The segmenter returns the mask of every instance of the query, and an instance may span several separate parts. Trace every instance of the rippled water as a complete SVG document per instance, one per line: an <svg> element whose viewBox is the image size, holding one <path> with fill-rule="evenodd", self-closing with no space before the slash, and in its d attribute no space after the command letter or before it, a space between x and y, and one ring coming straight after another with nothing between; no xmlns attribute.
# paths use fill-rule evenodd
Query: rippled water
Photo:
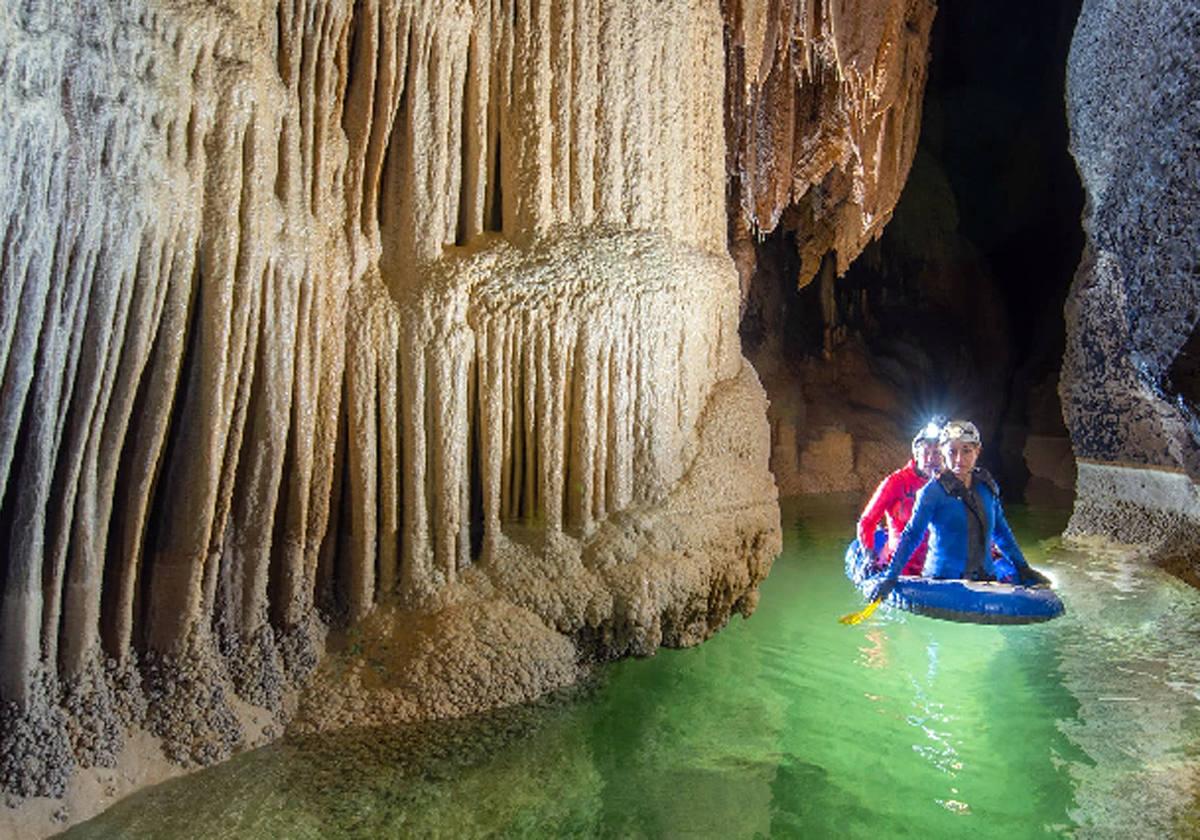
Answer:
<svg viewBox="0 0 1200 840"><path fill-rule="evenodd" d="M1017 627L957 625L884 609L856 628L837 624L837 617L862 605L840 569L858 499L832 497L790 501L784 505L785 548L763 590L759 611L699 648L606 666L588 686L544 702L471 720L280 743L136 795L68 833L69 837L309 838L425 836L798 837L1200 837L1200 593L1154 568L1062 550L1051 538L1065 525L1065 512L1011 511L1010 517L1030 560L1057 580L1069 613L1048 624Z"/></svg>

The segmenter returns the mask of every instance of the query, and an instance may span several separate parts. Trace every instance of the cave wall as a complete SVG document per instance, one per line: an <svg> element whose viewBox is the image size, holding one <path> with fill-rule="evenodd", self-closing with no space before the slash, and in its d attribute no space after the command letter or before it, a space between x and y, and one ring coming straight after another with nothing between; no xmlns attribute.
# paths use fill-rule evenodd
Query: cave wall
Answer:
<svg viewBox="0 0 1200 840"><path fill-rule="evenodd" d="M1087 196L1083 222L1087 244L1066 305L1068 332L1060 389L1064 415L1080 465L1075 510L1067 534L1078 539L1096 537L1145 546L1196 574L1200 517L1200 425L1189 382L1178 381L1191 366L1185 355L1200 316L1200 211L1200 76L1194 64L1200 45L1200 8L1191 2L1128 3L1086 0L1075 33L1068 62L1067 103L1073 153Z"/></svg>
<svg viewBox="0 0 1200 840"><path fill-rule="evenodd" d="M145 726L179 763L216 761L247 741L239 712L246 703L285 715L289 692L307 682L323 653L325 627L354 625L386 604L424 612L468 596L507 604L543 632L569 640L554 655L603 657L701 641L737 611L748 614L780 540L762 389L739 351L737 274L726 252L724 20L716 3L551 2L184 3L27 2L0 9L0 221L4 228L0 291L0 527L4 531L0 610L0 783L12 796L62 795L75 768L115 763L130 727ZM484 694L511 703L552 684L535 667L519 693ZM507 532L518 524L538 532L541 550L516 545ZM450 714L471 709L429 702L413 714ZM593 591L574 599L560 580L586 580Z"/></svg>

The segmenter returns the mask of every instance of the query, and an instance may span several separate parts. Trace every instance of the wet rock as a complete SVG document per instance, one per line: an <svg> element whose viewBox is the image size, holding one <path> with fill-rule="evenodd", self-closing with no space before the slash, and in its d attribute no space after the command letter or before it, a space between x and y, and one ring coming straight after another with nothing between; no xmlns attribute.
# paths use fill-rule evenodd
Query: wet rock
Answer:
<svg viewBox="0 0 1200 840"><path fill-rule="evenodd" d="M1081 462L1071 534L1143 543L1159 556L1188 555L1193 541L1176 538L1198 528L1195 482L1200 479L1200 414L1170 379L1172 369L1200 321L1200 281L1195 262L1200 246L1200 118L1194 104L1200 97L1200 77L1193 59L1200 44L1200 8L1183 0L1137 7L1108 0L1084 2L1072 43L1067 76L1067 100L1072 149L1088 199L1084 219L1087 245L1067 303L1067 346L1059 391L1074 450Z"/></svg>
<svg viewBox="0 0 1200 840"><path fill-rule="evenodd" d="M248 639L243 639L235 632L223 635L220 647L221 659L226 663L229 676L238 695L249 702L264 709L275 710L280 708L286 680L282 659L278 651L273 630L269 625L263 625Z"/></svg>
<svg viewBox="0 0 1200 840"><path fill-rule="evenodd" d="M86 767L113 767L124 742L124 728L118 706L122 705L128 710L135 704L128 701L118 705L112 680L115 669L115 662L110 667L97 656L91 659L83 673L64 684L61 706L67 714L69 739L78 765Z"/></svg>
<svg viewBox="0 0 1200 840"><path fill-rule="evenodd" d="M530 20L487 3L227 4L86 1L69 13L53 3L20 3L17 25L0 27L0 176L0 248L0 537L0 672L7 715L6 790L60 792L75 762L105 766L119 753L123 728L143 721L173 761L190 766L218 761L255 737L239 718L249 701L278 732L292 689L313 674L324 651L316 610L350 629L393 601L427 616L439 608L463 624L429 618L448 644L426 639L412 707L429 716L527 699L577 676L572 634L615 616L612 653L697 642L749 604L779 540L774 487L760 452L764 399L741 370L736 269L726 253L723 24L717 4L606 2L579 16L559 0ZM523 521L536 521L546 543L573 543L573 574L584 543L610 515L636 509L650 523L636 538L636 568L612 553L605 583L576 594L562 584L455 601L465 578ZM706 462L703 415L715 404L751 443L726 438L740 490L724 480L719 495L692 488L686 507L662 509ZM62 675L65 693L36 695L32 666ZM718 538L715 528L749 510L750 525ZM113 671L90 658L103 647L123 663ZM721 397L729 389L752 397L741 410ZM858 67L882 57L869 45Z"/></svg>

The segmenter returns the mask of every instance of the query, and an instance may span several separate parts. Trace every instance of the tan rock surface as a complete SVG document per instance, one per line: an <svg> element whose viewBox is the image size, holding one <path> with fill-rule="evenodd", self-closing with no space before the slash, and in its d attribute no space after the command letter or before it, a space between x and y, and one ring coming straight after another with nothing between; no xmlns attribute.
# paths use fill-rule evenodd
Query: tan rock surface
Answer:
<svg viewBox="0 0 1200 840"><path fill-rule="evenodd" d="M737 610L748 614L779 541L762 390L740 360L737 277L725 249L722 17L716 4L698 2L322 3L197 4L173 0L65 5L36 0L0 12L0 220L5 230L0 297L0 520L8 530L0 611L0 785L15 798L65 793L77 765L117 766L132 730L145 725L176 763L208 763L255 742L246 708L273 716L276 733L322 656L326 622L343 627L418 614L430 625L390 686L402 713L454 714L526 698L574 677L579 653L600 658L702 640ZM511 552L508 533L527 519L552 552Z"/></svg>
<svg viewBox="0 0 1200 840"><path fill-rule="evenodd" d="M737 377L718 384L700 422L698 456L660 505L635 505L608 517L587 537L512 526L493 541L486 559L466 569L419 611L384 605L338 638L303 698L292 730L300 733L438 717L457 717L530 699L574 682L587 663L625 655L651 655L659 645L688 646L701 642L725 625L734 612L749 616L757 604L757 589L780 549L779 516L768 471L764 396L751 367L744 365Z"/></svg>

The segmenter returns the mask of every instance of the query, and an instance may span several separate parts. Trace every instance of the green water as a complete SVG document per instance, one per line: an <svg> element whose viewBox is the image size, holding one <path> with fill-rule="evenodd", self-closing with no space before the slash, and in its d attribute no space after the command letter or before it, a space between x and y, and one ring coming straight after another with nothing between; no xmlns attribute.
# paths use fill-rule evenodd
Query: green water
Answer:
<svg viewBox="0 0 1200 840"><path fill-rule="evenodd" d="M556 836L749 838L754 837L1200 837L1200 593L1155 569L1064 551L1049 540L1065 526L1065 513L1012 510L1010 518L1031 562L1056 578L1069 614L1045 625L1002 627L952 624L884 609L856 628L835 621L862 604L842 574L841 556L859 500L836 497L784 503L785 548L763 588L759 611L699 648L606 666L588 685L540 703L469 720L279 743L138 794L68 833L71 838L266 838Z"/></svg>

